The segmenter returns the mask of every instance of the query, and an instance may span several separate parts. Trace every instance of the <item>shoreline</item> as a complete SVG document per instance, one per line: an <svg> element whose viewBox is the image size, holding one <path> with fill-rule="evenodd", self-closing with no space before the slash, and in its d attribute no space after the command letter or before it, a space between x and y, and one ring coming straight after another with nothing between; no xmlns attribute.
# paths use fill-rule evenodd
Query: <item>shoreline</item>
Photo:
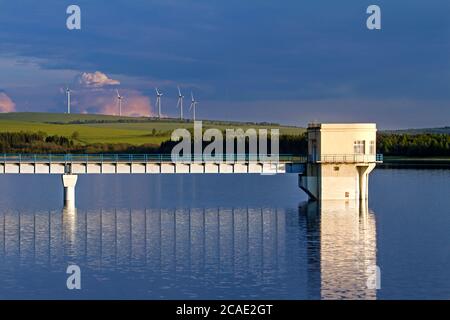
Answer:
<svg viewBox="0 0 450 320"><path fill-rule="evenodd" d="M450 169L450 158L442 157L437 158L430 157L426 158L414 157L393 157L385 156L383 162L383 163L377 165L377 168L384 169L404 168L405 169L409 168L414 169Z"/></svg>

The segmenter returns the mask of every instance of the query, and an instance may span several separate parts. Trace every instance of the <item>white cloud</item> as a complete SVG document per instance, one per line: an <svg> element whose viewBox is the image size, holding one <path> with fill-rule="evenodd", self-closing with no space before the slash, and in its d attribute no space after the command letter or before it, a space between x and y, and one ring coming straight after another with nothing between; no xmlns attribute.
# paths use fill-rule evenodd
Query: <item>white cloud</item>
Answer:
<svg viewBox="0 0 450 320"><path fill-rule="evenodd" d="M115 86L120 84L119 80L112 79L102 72L97 71L93 73L84 72L78 76L78 85L72 86L72 105L75 112L84 113L104 114L115 115L119 115L117 96L115 88L110 86ZM144 95L138 90L133 89L121 88L119 93L123 96L122 105L122 115L127 116L153 116L150 98ZM65 89L60 92L65 93Z"/></svg>
<svg viewBox="0 0 450 320"><path fill-rule="evenodd" d="M1 92L0 93L0 112L14 112L15 110L15 104L10 97L8 97L5 93Z"/></svg>
<svg viewBox="0 0 450 320"><path fill-rule="evenodd" d="M152 116L150 99L147 97L142 95L138 92L134 91L127 91L128 96L124 96L122 104L122 115L135 117L140 116ZM113 99L113 101L107 101L101 106L100 113L114 115L118 115L118 104L116 99Z"/></svg>
<svg viewBox="0 0 450 320"><path fill-rule="evenodd" d="M79 90L73 96L73 105L76 112L85 113L105 114L114 115L118 115L119 113L118 103L116 93L113 89L101 89L94 91L87 89ZM153 115L150 99L137 90L127 89L122 89L119 93L123 96L122 105L122 115L127 116L152 116Z"/></svg>
<svg viewBox="0 0 450 320"><path fill-rule="evenodd" d="M99 88L101 87L113 85L118 85L121 83L117 80L115 80L110 78L105 74L99 71L97 71L93 73L89 73L85 72L80 75L79 79L79 83L84 86L89 87Z"/></svg>

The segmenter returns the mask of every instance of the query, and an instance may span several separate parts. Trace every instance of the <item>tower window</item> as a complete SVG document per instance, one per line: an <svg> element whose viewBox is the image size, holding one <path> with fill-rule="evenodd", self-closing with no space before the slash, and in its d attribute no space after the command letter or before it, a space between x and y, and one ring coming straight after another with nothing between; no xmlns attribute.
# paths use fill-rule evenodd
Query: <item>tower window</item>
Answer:
<svg viewBox="0 0 450 320"><path fill-rule="evenodd" d="M357 154L365 154L365 141L363 140L356 140L358 141L354 141L354 153Z"/></svg>

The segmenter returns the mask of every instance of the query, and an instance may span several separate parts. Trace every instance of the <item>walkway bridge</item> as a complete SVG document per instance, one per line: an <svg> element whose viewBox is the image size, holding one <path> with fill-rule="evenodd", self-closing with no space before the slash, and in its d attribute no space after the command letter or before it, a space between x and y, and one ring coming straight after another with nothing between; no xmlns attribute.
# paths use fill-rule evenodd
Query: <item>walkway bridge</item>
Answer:
<svg viewBox="0 0 450 320"><path fill-rule="evenodd" d="M326 187L332 190L337 190L348 198L350 194L348 185L359 185L356 195L367 195L367 183L368 175L367 168L372 169L376 163L382 162L382 155L372 154L327 154L303 156L299 155L282 154L277 157L262 157L250 154L228 154L211 156L199 155L193 155L189 157L174 157L170 154L50 154L46 155L38 154L2 154L0 158L0 174L57 174L62 175L65 205L69 207L75 207L75 187L78 175L91 174L257 174L268 175L293 173L299 175L299 187L315 199L321 198L320 193L325 188L318 183L324 181L326 167L332 166L332 184ZM320 165L322 180L318 180L317 170L311 170ZM342 178L338 175L342 166Z"/></svg>
<svg viewBox="0 0 450 320"><path fill-rule="evenodd" d="M241 154L209 156L199 155L193 155L188 159L184 157L173 157L169 154L50 154L46 155L36 154L2 154L0 158L0 174L131 174L154 174L195 173L245 173L268 174L291 173L303 173L307 157L283 154L276 158L263 158L256 155Z"/></svg>

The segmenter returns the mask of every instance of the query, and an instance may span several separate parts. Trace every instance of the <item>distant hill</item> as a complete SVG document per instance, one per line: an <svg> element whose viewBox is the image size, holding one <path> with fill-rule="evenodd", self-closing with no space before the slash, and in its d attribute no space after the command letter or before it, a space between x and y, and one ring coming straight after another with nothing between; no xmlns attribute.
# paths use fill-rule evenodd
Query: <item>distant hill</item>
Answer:
<svg viewBox="0 0 450 320"><path fill-rule="evenodd" d="M56 124L77 124L100 123L171 123L192 123L191 119L180 120L177 118L164 118L160 119L153 117L136 117L120 116L96 114L67 114L55 113L33 112L14 112L10 113L0 113L0 120L6 120L47 123ZM288 128L304 130L305 129L299 127L286 125L281 125L277 123L267 122L255 122L212 120L206 120L198 119L208 124L227 125L253 126L276 127Z"/></svg>
<svg viewBox="0 0 450 320"><path fill-rule="evenodd" d="M429 128L412 129L392 130L387 130L381 131L381 133L394 134L450 134L450 126L445 126L447 127Z"/></svg>
<svg viewBox="0 0 450 320"><path fill-rule="evenodd" d="M125 120L129 117L119 117L107 115L81 114L63 114L57 113L23 112L14 112L12 113L0 113L0 120L22 121L29 122L52 123L57 123L64 124L62 123L81 122L106 121L117 122L120 120ZM137 121L144 118L129 118Z"/></svg>

